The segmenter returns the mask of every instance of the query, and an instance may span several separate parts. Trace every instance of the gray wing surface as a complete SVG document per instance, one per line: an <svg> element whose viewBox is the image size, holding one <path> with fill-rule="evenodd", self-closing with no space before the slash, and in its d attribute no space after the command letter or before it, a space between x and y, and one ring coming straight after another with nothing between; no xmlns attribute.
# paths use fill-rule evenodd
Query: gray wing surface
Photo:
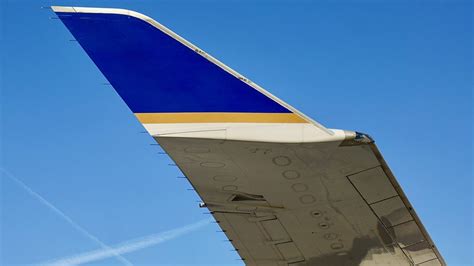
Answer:
<svg viewBox="0 0 474 266"><path fill-rule="evenodd" d="M164 148L187 177L235 248L247 265L446 265L381 155L373 141L367 143L352 141L292 144L220 140L189 138L155 137L156 141Z"/></svg>

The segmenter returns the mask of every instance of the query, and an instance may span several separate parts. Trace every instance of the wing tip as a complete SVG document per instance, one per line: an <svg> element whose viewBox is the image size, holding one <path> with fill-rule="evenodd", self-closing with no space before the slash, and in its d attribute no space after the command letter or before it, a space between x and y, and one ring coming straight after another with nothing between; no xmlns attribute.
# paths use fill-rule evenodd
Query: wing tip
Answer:
<svg viewBox="0 0 474 266"><path fill-rule="evenodd" d="M75 12L73 7L63 6L52 6L50 7L55 13L70 12Z"/></svg>
<svg viewBox="0 0 474 266"><path fill-rule="evenodd" d="M72 14L70 13L109 14L122 15L132 17L143 21L153 26L194 51L199 51L200 54L208 60L230 74L242 80L247 80L243 76L213 57L203 51L191 43L148 16L132 10L116 8L92 7L55 6L51 6L51 9L58 15L60 19L66 19L69 17L67 13ZM334 135L333 132L307 116L297 110L259 86L253 83L250 83L243 81L256 90L292 113L294 113L303 120L314 125L327 134Z"/></svg>

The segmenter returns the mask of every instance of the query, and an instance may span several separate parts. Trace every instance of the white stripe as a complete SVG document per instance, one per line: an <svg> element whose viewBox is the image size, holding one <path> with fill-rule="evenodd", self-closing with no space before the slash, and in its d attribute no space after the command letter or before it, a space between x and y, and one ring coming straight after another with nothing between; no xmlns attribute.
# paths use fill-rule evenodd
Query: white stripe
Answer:
<svg viewBox="0 0 474 266"><path fill-rule="evenodd" d="M344 131L340 130L332 129L333 135L329 135L316 126L306 123L175 123L167 123L163 124L142 124L150 135L160 137L204 138L213 139L248 141L287 143L323 142L334 141L342 141L345 137Z"/></svg>
<svg viewBox="0 0 474 266"><path fill-rule="evenodd" d="M114 252L111 248L101 241L95 236L90 233L85 229L75 222L68 216L62 211L40 195L32 190L32 189L5 169L0 168L0 170L4 172L7 177L16 183L29 193L32 196L55 213L83 235L99 245L103 251L111 253L111 256L115 257L121 262L125 265L129 266L133 266L133 264L118 253Z"/></svg>
<svg viewBox="0 0 474 266"><path fill-rule="evenodd" d="M117 254L126 254L165 242L176 238L196 230L210 223L212 219L206 219L193 224L188 225L175 229L156 234L141 238L136 239L119 244L115 246L110 250L103 250L105 249L96 250L58 259L49 262L41 263L39 265L55 266L66 266L84 264L109 258Z"/></svg>

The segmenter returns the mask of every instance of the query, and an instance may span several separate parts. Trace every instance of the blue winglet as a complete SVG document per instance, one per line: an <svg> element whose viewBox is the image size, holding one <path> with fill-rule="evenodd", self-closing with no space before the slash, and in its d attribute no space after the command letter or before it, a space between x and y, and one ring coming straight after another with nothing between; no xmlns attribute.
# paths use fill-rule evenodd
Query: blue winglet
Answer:
<svg viewBox="0 0 474 266"><path fill-rule="evenodd" d="M65 12L54 10L59 17L129 107L135 113L168 113L191 112L228 112L251 113L293 113L287 108L233 75L174 38L146 20L127 14L102 13L98 12Z"/></svg>

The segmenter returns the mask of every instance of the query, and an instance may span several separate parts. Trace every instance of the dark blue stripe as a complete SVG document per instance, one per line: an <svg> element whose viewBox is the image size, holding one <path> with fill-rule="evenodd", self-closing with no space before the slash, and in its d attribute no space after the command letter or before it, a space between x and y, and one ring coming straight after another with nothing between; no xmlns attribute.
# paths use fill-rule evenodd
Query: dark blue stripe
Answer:
<svg viewBox="0 0 474 266"><path fill-rule="evenodd" d="M276 113L290 113L290 111L233 76L153 26L146 22L131 16L114 14L72 13L57 13L60 18L133 112L138 113L177 112L253 112Z"/></svg>

